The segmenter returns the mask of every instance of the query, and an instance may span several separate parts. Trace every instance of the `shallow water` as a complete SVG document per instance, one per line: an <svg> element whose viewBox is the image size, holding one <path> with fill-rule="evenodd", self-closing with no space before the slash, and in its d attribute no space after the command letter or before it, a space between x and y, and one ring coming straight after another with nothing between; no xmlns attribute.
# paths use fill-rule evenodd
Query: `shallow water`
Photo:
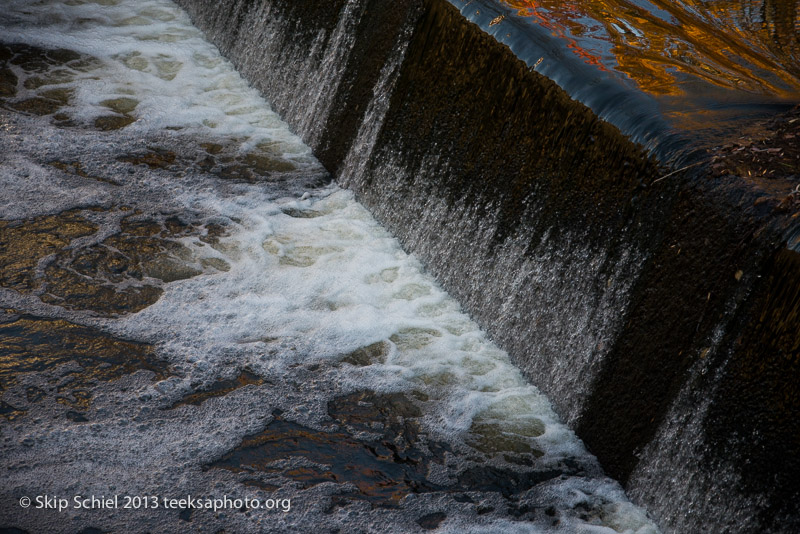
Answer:
<svg viewBox="0 0 800 534"><path fill-rule="evenodd" d="M105 1L6 2L0 18L0 147L0 300L4 341L0 347L0 404L4 489L0 495L0 526L37 531L73 532L85 528L179 531L187 527L212 533L223 527L237 532L304 530L326 524L329 530L399 532L438 528L441 532L658 532L644 512L629 503L618 484L606 478L572 431L559 422L548 403L487 337L349 193L332 184L312 153L169 1ZM202 496L291 500L291 509L164 509L44 510L18 507L21 496L46 495L70 498L76 495Z"/></svg>

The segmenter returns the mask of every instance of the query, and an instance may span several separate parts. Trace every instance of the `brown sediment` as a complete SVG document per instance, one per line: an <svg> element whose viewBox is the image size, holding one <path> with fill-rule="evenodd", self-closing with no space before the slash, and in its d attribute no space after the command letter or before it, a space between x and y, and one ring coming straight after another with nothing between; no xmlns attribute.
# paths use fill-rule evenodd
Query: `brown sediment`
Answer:
<svg viewBox="0 0 800 534"><path fill-rule="evenodd" d="M101 383L110 382L140 370L151 371L157 380L165 378L168 373L166 364L157 357L152 345L115 338L95 328L76 324L65 320L38 317L31 315L20 315L7 322L0 323L0 391L6 391L15 387L23 376L34 374L45 376L52 385L47 387L28 386L25 391L25 397L29 403L39 402L49 396L77 411L85 411L91 403L93 387ZM58 371L59 367L77 363L77 367L68 367L63 377Z"/></svg>
<svg viewBox="0 0 800 534"><path fill-rule="evenodd" d="M199 405L209 399L227 395L236 390L249 385L259 386L264 384L265 380L252 372L248 370L243 370L235 378L219 380L215 382L208 388L185 396L170 407L172 409L185 405Z"/></svg>
<svg viewBox="0 0 800 534"><path fill-rule="evenodd" d="M442 461L420 447L420 434L416 418L420 416L419 408L402 394L379 395L372 392L361 392L356 394L337 398L329 403L329 415L343 427L338 431L319 431L285 420L279 414L262 432L245 438L240 445L208 466L240 473L254 471L287 478L305 489L324 482L351 483L358 489L349 498L363 499L379 506L395 506L406 494L436 490L437 486L426 479L429 461ZM311 462L300 465L282 466L281 462L292 458L302 458ZM356 437L361 431L383 436L377 439L367 439ZM443 451L446 445L432 443L428 446ZM260 485L259 479L250 479L244 482L253 485ZM275 483L266 482L273 488Z"/></svg>
<svg viewBox="0 0 800 534"><path fill-rule="evenodd" d="M0 221L0 286L37 294L45 302L76 310L91 310L99 314L110 316L138 311L156 302L163 291L159 284L194 277L202 272L195 266L191 251L176 239L190 235L202 236L203 229L193 224L187 224L174 217L162 223L130 216L122 220L120 232L99 243L72 247L73 240L94 234L99 228L81 215L81 210L70 210L57 215L49 215L23 221ZM81 172L80 166L73 166L76 172ZM213 227L212 235L221 231Z"/></svg>

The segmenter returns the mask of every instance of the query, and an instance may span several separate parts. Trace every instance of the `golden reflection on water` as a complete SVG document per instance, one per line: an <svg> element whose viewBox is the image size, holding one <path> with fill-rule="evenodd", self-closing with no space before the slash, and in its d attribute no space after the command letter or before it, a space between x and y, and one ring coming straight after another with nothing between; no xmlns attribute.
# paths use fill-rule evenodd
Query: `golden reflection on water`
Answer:
<svg viewBox="0 0 800 534"><path fill-rule="evenodd" d="M588 63L625 73L644 90L655 95L680 95L684 93L681 83L698 78L719 86L787 98L800 96L800 3L796 0L500 0L518 11L519 15L531 18L558 37L567 40L567 47Z"/></svg>
<svg viewBox="0 0 800 534"><path fill-rule="evenodd" d="M152 346L142 343L115 338L95 328L76 324L65 320L24 315L14 316L14 310L0 310L0 394L16 387L24 375L37 374L49 379L49 393L36 386L28 385L26 395L28 403L38 402L50 394L55 395L57 401L76 410L85 411L92 401L92 390L97 384L113 381L140 370L151 371L157 381L167 376L167 365L158 358ZM24 409L14 409L10 404L0 400L0 414L11 420L25 413Z"/></svg>

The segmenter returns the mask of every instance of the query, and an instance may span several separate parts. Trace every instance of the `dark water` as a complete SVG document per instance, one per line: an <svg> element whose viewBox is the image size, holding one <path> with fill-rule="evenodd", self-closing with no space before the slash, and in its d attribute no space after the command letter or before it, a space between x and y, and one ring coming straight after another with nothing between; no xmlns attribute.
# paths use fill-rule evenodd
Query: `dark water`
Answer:
<svg viewBox="0 0 800 534"><path fill-rule="evenodd" d="M776 0L686 1L658 0L648 1L604 0L576 1L552 0L504 0L499 3L459 0L452 3L501 41L509 44L532 68L559 82L569 93L668 160L696 147L719 145L749 122L770 116L800 102L800 9L797 2ZM639 97L630 95L632 89L642 93ZM680 141L687 134L691 141ZM553 49L549 42L561 44Z"/></svg>

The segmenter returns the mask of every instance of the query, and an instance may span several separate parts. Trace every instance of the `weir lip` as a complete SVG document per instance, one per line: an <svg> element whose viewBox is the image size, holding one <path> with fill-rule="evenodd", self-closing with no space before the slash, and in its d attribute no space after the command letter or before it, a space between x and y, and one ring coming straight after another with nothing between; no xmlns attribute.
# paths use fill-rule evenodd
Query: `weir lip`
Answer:
<svg viewBox="0 0 800 534"><path fill-rule="evenodd" d="M758 2L734 1L723 7L664 1L634 3L626 0L594 0L582 3L560 0L533 2L522 0L447 0L466 17L509 48L532 69L552 79L571 96L653 153L659 160L676 168L692 162L693 152L719 145L740 132L741 127L789 110L800 101L800 79L798 75L797 38L792 39L792 27L797 25L790 10L771 10L767 7L757 16Z"/></svg>

